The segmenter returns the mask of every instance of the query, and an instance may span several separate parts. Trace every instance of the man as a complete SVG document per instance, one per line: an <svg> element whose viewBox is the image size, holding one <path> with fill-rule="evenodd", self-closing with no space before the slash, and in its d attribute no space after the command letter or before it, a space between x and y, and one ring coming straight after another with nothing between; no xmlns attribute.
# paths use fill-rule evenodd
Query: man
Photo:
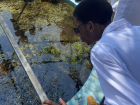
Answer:
<svg viewBox="0 0 140 105"><path fill-rule="evenodd" d="M112 10L112 8L109 3L104 0L83 0L76 8L74 12L74 20L76 26L78 26L74 29L76 33L80 36L82 41L88 43L86 44L91 44L96 42L97 41L98 41L93 47L91 50L91 61L97 72L98 76L103 92L105 96L105 103L103 104L112 105L139 105L140 103L140 75L139 77L140 71L140 46L139 48L140 42L140 27L138 26L133 26L123 18L115 21L110 24L111 20ZM44 105L55 105L55 103L51 104L47 103L47 100ZM63 105L67 105L61 100L60 98L60 103Z"/></svg>

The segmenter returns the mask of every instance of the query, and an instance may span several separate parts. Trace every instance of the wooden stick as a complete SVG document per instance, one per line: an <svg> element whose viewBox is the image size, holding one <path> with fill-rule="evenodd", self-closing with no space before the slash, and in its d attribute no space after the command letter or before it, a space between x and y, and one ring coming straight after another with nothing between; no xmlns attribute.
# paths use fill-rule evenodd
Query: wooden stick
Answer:
<svg viewBox="0 0 140 105"><path fill-rule="evenodd" d="M30 80L38 95L42 103L43 102L46 100L48 100L48 98L42 88L39 82L30 66L27 61L25 57L20 49L13 36L7 25L1 15L0 16L0 23L5 33L11 44L17 55L19 59L22 64L22 65Z"/></svg>

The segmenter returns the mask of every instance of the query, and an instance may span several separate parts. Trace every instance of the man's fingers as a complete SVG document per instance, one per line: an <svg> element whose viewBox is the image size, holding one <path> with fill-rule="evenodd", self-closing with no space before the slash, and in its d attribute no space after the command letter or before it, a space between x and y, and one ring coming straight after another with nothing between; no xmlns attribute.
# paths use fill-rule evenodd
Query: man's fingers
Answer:
<svg viewBox="0 0 140 105"><path fill-rule="evenodd" d="M47 101L44 101L42 105L60 105L50 100L45 100Z"/></svg>
<svg viewBox="0 0 140 105"><path fill-rule="evenodd" d="M60 105L50 100L45 100L47 101L44 101L42 105ZM60 97L59 101L61 105L66 105L66 104Z"/></svg>
<svg viewBox="0 0 140 105"><path fill-rule="evenodd" d="M43 103L40 105L51 105L49 104Z"/></svg>
<svg viewBox="0 0 140 105"><path fill-rule="evenodd" d="M48 100L47 100L42 103L44 104L49 104L53 102L54 101Z"/></svg>
<svg viewBox="0 0 140 105"><path fill-rule="evenodd" d="M60 98L59 97L59 101L61 105L66 105L66 103Z"/></svg>

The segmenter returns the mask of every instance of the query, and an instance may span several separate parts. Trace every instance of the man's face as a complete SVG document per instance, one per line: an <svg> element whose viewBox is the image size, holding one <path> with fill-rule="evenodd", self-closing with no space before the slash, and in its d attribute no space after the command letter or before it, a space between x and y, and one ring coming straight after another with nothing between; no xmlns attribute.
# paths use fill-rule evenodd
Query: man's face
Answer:
<svg viewBox="0 0 140 105"><path fill-rule="evenodd" d="M95 29L95 27L93 23L93 22L90 21L85 24L84 24L76 18L75 16L74 18L74 22L77 28L78 27L78 29L79 30L78 34L80 37L83 43L84 42L85 42L89 45L96 42L97 41L97 37L98 35L94 29ZM81 26L79 28L78 25L79 26L80 24ZM84 25L82 25L81 24L82 24Z"/></svg>
<svg viewBox="0 0 140 105"><path fill-rule="evenodd" d="M74 17L74 21L76 28L77 26L79 31L78 35L80 36L80 37L82 41L82 42L86 42L88 45L89 42L86 28L86 24L84 24L76 18L77 17ZM78 26L80 25L81 25L79 28ZM82 25L80 24L82 24L84 25Z"/></svg>

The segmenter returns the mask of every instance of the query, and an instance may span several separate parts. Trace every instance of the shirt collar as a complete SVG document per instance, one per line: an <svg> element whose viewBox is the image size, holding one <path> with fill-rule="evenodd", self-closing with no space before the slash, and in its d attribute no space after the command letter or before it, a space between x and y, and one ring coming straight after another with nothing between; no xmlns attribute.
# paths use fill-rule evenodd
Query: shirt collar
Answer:
<svg viewBox="0 0 140 105"><path fill-rule="evenodd" d="M123 18L122 19L115 21L114 21L106 27L102 35L102 37L108 33L118 28L119 28L125 24L127 24L132 25L130 23Z"/></svg>

